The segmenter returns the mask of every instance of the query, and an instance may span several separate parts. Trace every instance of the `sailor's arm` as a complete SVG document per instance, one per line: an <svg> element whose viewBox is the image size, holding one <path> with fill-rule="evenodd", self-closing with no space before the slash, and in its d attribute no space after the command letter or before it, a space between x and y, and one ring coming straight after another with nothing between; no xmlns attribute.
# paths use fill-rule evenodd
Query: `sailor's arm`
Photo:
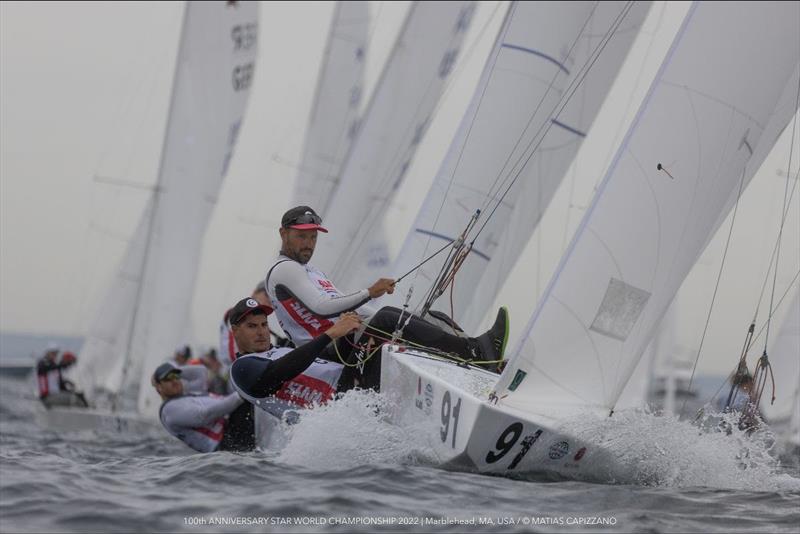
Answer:
<svg viewBox="0 0 800 534"><path fill-rule="evenodd" d="M296 377L308 368L331 341L343 336L360 327L361 321L357 314L350 312L341 315L338 321L324 333L300 347L295 349L276 360L271 361L262 374L258 381L257 390L253 392L256 397L264 398L277 392L284 383Z"/></svg>
<svg viewBox="0 0 800 534"><path fill-rule="evenodd" d="M182 397L178 400L168 403L164 406L162 416L167 424L171 426L195 428L209 425L235 410L243 401L236 392L221 398L216 398L205 396L191 397L193 396Z"/></svg>
<svg viewBox="0 0 800 534"><path fill-rule="evenodd" d="M271 275L271 283L274 283L277 300L282 301L292 297L299 301L304 307L316 315L328 318L334 317L342 313L352 311L366 303L370 300L393 290L393 281L386 279L381 279L370 287L347 295L334 296L319 291L308 277L303 267L295 261L286 261L276 266Z"/></svg>

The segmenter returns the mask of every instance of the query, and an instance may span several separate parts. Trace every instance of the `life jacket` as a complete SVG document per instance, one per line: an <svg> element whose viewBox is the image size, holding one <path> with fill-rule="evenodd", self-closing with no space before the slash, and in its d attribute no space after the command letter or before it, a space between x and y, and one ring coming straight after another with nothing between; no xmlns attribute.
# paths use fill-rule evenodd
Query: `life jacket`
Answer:
<svg viewBox="0 0 800 534"><path fill-rule="evenodd" d="M212 452L217 449L224 436L227 419L223 417L218 419L211 425L190 428L186 427L176 427L168 424L164 416L164 410L167 405L173 402L171 409L181 409L181 405L173 403L193 403L215 402L219 397L215 395L189 395L170 399L163 402L159 410L159 417L163 426L170 434L179 439L198 452Z"/></svg>
<svg viewBox="0 0 800 534"><path fill-rule="evenodd" d="M297 347L322 334L334 324L333 320L317 315L306 307L291 294L274 287L270 290L270 277L275 267L281 263L293 260L281 255L268 271L265 280L265 285L269 299L274 310L280 326ZM322 271L307 262L303 266L310 283L318 292L333 296L342 296L338 290Z"/></svg>
<svg viewBox="0 0 800 534"><path fill-rule="evenodd" d="M326 403L334 397L339 379L342 373L344 365L317 358L305 371L291 380L287 381L275 394L265 398L256 397L250 389L237 382L235 378L235 373L232 373L230 379L234 387L241 397L263 410L279 418L283 417L287 411ZM240 356L239 360L248 358L262 361L265 368L269 361L279 359L293 350L289 348L274 348L264 352Z"/></svg>

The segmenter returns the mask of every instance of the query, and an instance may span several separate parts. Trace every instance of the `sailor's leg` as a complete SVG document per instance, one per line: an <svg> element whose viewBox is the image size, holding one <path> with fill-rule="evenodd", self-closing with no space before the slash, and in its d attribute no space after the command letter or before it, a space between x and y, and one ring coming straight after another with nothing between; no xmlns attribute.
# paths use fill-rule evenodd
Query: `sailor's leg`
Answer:
<svg viewBox="0 0 800 534"><path fill-rule="evenodd" d="M398 319L404 325L402 339L410 343L439 350L444 352L455 353L466 359L474 357L471 350L474 346L470 339L457 336L419 318L412 315L408 323L408 313L404 313L402 319L400 318L401 310L393 307L383 307L370 319L364 334L384 340L390 337L398 325Z"/></svg>

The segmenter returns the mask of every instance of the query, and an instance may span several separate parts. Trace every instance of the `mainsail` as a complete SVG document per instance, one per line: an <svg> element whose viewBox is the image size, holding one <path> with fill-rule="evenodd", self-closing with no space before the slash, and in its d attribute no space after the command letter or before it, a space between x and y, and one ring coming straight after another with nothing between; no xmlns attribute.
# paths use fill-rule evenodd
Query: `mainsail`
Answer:
<svg viewBox="0 0 800 534"><path fill-rule="evenodd" d="M309 121L291 205L310 205L324 217L331 198L341 178L342 165L357 131L359 105L361 101L369 19L367 2L338 1L336 5L320 73L313 107Z"/></svg>
<svg viewBox="0 0 800 534"><path fill-rule="evenodd" d="M188 2L184 15L169 114L158 179L153 195L124 256L122 265L97 315L80 358L80 371L90 370L93 385L117 394L122 389L138 396L138 411L153 417L159 400L149 384L149 375L158 363L169 358L182 338L191 315L191 304L203 237L222 181L233 153L253 77L257 47L258 5L252 2L220 2Z"/></svg>
<svg viewBox="0 0 800 534"><path fill-rule="evenodd" d="M458 55L475 7L474 3L432 1L413 3L365 113L356 138L341 173L342 180L327 210L325 226L331 231L318 241L314 262L344 289L371 282L369 273L372 266L386 267L388 263L388 250L382 235L381 221L390 199L402 182Z"/></svg>
<svg viewBox="0 0 800 534"><path fill-rule="evenodd" d="M487 222L460 270L453 288L453 318L471 332L477 327L542 216L596 116L648 10L650 2L617 2L516 2L511 5L466 114L391 272L400 275L437 249L460 235L476 209L484 210L475 230ZM444 263L444 253L415 272L416 286L430 286ZM424 291L417 291L411 304L415 310L425 298ZM494 213L489 213L513 181L512 185ZM394 296L395 303L405 296L399 290ZM475 231L466 240L472 241Z"/></svg>
<svg viewBox="0 0 800 534"><path fill-rule="evenodd" d="M521 342L499 382L495 392L501 404L534 413L594 410L610 413L664 313L686 275L794 113L800 68L800 3L763 2L757 3L702 2L693 4L638 113L559 266L522 335Z"/></svg>

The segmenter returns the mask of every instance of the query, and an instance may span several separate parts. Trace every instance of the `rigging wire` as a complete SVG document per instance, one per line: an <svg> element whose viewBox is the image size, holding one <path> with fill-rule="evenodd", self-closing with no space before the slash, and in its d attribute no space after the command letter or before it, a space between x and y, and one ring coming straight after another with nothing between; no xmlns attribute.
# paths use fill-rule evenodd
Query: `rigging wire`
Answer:
<svg viewBox="0 0 800 534"><path fill-rule="evenodd" d="M716 280L706 320L695 360L687 389L691 390L697 367L708 329L715 302L726 260L731 240L745 179L747 171L746 162L743 168L733 212L722 258ZM684 398L678 418L682 417L688 398Z"/></svg>
<svg viewBox="0 0 800 534"><path fill-rule="evenodd" d="M474 53L477 46L482 40L487 29L495 18L502 4L498 2L492 12L463 56L458 62L451 75L447 76L442 89L442 95L437 101L425 122L422 135L426 132L428 128L434 121L443 104L446 100L455 82L463 72L466 65ZM376 225L372 224L361 224L357 234L348 245L349 250L354 252L347 254L340 254L332 270L339 270L343 262L357 253L362 247L371 234L369 230ZM373 205L365 220L375 219L386 211L386 205L392 197L388 194L372 200ZM407 146L402 149L398 148L392 157L393 162L388 168L393 171L398 167L397 163L407 151ZM380 179L381 186L378 190L384 190L390 187L389 181L396 179L396 174L390 173ZM419 102L415 117L423 103ZM416 124L410 127L420 126Z"/></svg>
<svg viewBox="0 0 800 534"><path fill-rule="evenodd" d="M506 177L502 178L505 170L537 114L553 85L559 72L555 73L547 90L538 103L525 128L518 138L514 147L511 151L489 190L491 195L484 204L484 209L496 201L495 205L471 240L466 253L470 251L476 240L488 223L528 164L547 135L555 120L564 110L581 85L632 8L634 2L628 2L618 14L598 44L574 77L569 83L559 99L547 115L550 120L544 121L517 159L511 166ZM451 283L457 271L448 272L452 263L445 262L436 281L448 279ZM596 3L571 46L568 55L576 46L593 15L597 6ZM500 198L496 198L507 182L508 184ZM456 264L459 268L466 257L462 257ZM465 147L466 141L459 152L459 161ZM426 310L430 308L433 302L425 302ZM450 186L455 178L455 170L450 182ZM435 286L428 295L436 291ZM440 207L437 220L442 208Z"/></svg>
<svg viewBox="0 0 800 534"><path fill-rule="evenodd" d="M774 299L777 282L777 274L781 240L786 219L788 215L797 180L789 193L788 180L784 189L784 195L777 241L772 254L753 318L747 333L736 371L730 375L734 378L726 405L730 406L739 388L734 377L739 376L743 377L747 374L746 359L758 336L753 336L759 309L774 260L773 283L770 302L770 310L766 323L759 332L759 336L766 329L763 354L758 360L754 376L755 391L750 397L755 400L747 407L754 413L766 385L767 373L772 377L772 370L767 357L767 346L770 323L775 310ZM688 387L690 390L708 327L727 253L737 209L742 191L742 185L740 181L740 187L725 249L709 311ZM791 179L791 167L797 123L797 110L800 103L800 82L799 80L796 99L795 110L787 171L788 179ZM680 413L682 417L688 399L684 399ZM744 413L742 417L742 423L746 417L756 415L752 413ZM774 379L772 381L773 389L772 402L775 398Z"/></svg>
<svg viewBox="0 0 800 534"><path fill-rule="evenodd" d="M582 67L580 72L572 81L565 91L566 99L562 96L561 100L553 108L548 116L554 119L558 118L585 79L591 69L596 62L615 33L633 6L633 2L628 2L607 31L596 48L594 53ZM496 202L493 208L474 237L473 242L477 239L522 173L530 160L537 151L553 124L552 120L544 123L515 164L512 169L518 165L520 161L524 160L501 196ZM499 185L501 186L507 181L508 177ZM526 157L525 152L531 151ZM496 199L492 198L489 202ZM538 136L538 142L535 141Z"/></svg>

